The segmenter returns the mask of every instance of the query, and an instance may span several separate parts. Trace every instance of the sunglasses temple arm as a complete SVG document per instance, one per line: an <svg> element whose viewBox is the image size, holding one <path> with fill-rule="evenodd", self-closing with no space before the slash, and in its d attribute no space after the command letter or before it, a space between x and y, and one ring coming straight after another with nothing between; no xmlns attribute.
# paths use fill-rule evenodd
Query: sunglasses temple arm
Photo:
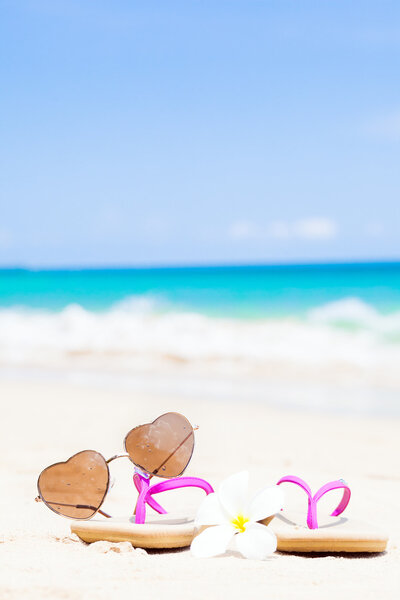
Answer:
<svg viewBox="0 0 400 600"><path fill-rule="evenodd" d="M112 518L110 517L112 516L99 509L96 509L96 507L90 505L76 504L71 504L56 502L48 502L47 500L46 504L53 505L75 508L80 509L87 509L94 510L99 513L108 518ZM42 498L38 495L35 499L36 502L42 502Z"/></svg>

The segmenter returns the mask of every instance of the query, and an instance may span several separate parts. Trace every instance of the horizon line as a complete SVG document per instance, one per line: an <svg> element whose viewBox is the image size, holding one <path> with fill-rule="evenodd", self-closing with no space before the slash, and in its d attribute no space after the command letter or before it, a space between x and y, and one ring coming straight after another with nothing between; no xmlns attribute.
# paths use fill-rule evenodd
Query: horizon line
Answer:
<svg viewBox="0 0 400 600"><path fill-rule="evenodd" d="M177 263L161 264L157 263L143 264L122 264L118 263L107 265L96 264L76 265L0 265L0 271L94 271L117 270L177 270L200 269L249 268L299 267L338 266L361 266L374 265L379 266L400 264L400 258L380 260L372 259L353 260L355 259L343 260L319 260L259 262L219 262L203 263L195 262L190 264L184 263Z"/></svg>

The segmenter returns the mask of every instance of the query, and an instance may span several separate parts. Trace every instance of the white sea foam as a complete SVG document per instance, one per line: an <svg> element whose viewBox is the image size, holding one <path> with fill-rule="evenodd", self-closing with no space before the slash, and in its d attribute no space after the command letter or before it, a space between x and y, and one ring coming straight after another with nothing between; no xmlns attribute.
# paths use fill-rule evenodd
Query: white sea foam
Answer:
<svg viewBox="0 0 400 600"><path fill-rule="evenodd" d="M338 327L343 327L368 331L379 337L386 337L394 340L398 338L400 342L400 311L389 314L381 314L373 307L363 302L357 298L347 298L339 301L330 303L312 310L309 315L309 320L314 323L325 324Z"/></svg>
<svg viewBox="0 0 400 600"><path fill-rule="evenodd" d="M290 318L251 320L212 318L199 314L186 312L160 311L158 306L145 298L127 300L104 312L91 312L77 305L71 305L59 312L14 308L0 310L0 364L4 366L93 366L133 370L175 367L205 369L224 373L241 371L261 375L310 373L317 377L324 373L336 377L356 373L358 377L375 378L400 385L400 341L400 313L384 315L357 299L347 299L312 310L305 319Z"/></svg>

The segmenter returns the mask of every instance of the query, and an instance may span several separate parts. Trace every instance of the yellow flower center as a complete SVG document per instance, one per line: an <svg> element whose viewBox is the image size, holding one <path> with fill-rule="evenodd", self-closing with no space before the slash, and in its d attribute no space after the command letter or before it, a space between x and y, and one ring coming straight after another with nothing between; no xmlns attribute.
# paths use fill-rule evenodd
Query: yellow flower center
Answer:
<svg viewBox="0 0 400 600"><path fill-rule="evenodd" d="M249 519L240 514L235 518L231 520L232 525L240 532L244 532L246 528L245 529L245 525L249 520Z"/></svg>

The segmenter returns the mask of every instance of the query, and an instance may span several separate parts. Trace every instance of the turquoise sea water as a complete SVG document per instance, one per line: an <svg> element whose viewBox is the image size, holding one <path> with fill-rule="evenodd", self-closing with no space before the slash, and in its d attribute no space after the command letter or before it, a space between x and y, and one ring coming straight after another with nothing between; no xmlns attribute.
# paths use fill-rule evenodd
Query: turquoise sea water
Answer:
<svg viewBox="0 0 400 600"><path fill-rule="evenodd" d="M52 270L0 270L0 308L20 307L59 311L72 304L76 304L90 311L104 311L127 299L151 300L155 311L195 312L213 317L250 318L280 317L291 315L301 316L311 309L347 298L356 298L385 315L400 309L400 263L365 263L361 264L339 264L187 268Z"/></svg>
<svg viewBox="0 0 400 600"><path fill-rule="evenodd" d="M150 374L154 381L164 374L166 389L172 373L190 376L202 373L232 382L232 377L244 377L253 384L259 380L288 385L292 382L291 392L301 390L305 380L314 386L323 386L312 397L319 406L331 385L351 385L346 400L354 394L354 384L362 391L349 404L382 407L384 402L399 411L400 365L400 263L372 264L352 264L151 269L60 270L56 271L0 270L0 369L59 369L74 372L93 369L98 373ZM267 394L279 395L279 389L272 389Z"/></svg>

